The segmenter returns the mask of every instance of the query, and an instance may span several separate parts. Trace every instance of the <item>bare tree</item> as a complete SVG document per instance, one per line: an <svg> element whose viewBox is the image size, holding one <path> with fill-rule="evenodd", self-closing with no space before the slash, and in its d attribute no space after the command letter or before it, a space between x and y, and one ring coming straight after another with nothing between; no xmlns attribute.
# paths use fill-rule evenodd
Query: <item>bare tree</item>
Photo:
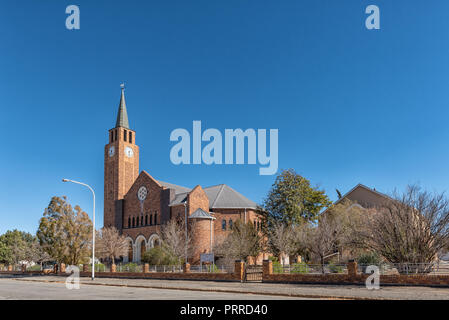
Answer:
<svg viewBox="0 0 449 320"><path fill-rule="evenodd" d="M391 201L387 201L366 217L365 228L359 231L364 246L383 256L388 262L400 264L410 263L415 264L414 272L425 272L429 271L439 252L448 246L449 240L449 201L443 194L431 193L424 191L417 185L410 185L402 195L394 193ZM406 265L409 271L410 266Z"/></svg>
<svg viewBox="0 0 449 320"><path fill-rule="evenodd" d="M101 258L109 258L114 265L115 263L115 259L126 255L128 251L128 242L124 236L120 234L118 230L114 227L106 227L97 231L96 250L97 255Z"/></svg>
<svg viewBox="0 0 449 320"><path fill-rule="evenodd" d="M220 257L227 259L238 259L248 261L249 256L250 257L254 258L254 262L261 251L263 246L262 241L263 239L251 222L245 223L238 219L234 224L231 232L227 237L220 239L215 239L216 244L214 250L215 254Z"/></svg>
<svg viewBox="0 0 449 320"><path fill-rule="evenodd" d="M272 250L274 254L291 256L297 253L299 248L298 247L297 237L296 233L297 229L293 225L280 222L275 222L272 226L268 233L268 241ZM284 259L280 262L284 265Z"/></svg>
<svg viewBox="0 0 449 320"><path fill-rule="evenodd" d="M356 230L360 229L362 221L362 211L361 207L355 205L349 201L345 201L333 207L319 217L318 225L314 226L310 225L305 225L298 228L297 236L298 238L297 243L304 246L321 265L324 265L326 258L335 253L340 254L343 248L352 248L357 247L358 243L356 240Z"/></svg>
<svg viewBox="0 0 449 320"><path fill-rule="evenodd" d="M187 239L186 237L185 226L184 221L171 220L164 224L159 233L162 241L162 245L164 249L168 251L171 255L177 258L180 265L184 261L186 252L189 257L193 254L192 237L193 239L192 231L195 227L191 224L189 227L187 233Z"/></svg>

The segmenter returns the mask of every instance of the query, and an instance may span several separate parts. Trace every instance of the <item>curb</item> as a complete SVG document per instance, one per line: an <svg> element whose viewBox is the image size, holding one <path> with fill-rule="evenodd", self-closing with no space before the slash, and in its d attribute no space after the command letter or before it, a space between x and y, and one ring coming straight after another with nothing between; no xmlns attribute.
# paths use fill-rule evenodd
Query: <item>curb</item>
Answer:
<svg viewBox="0 0 449 320"><path fill-rule="evenodd" d="M96 283L80 282L80 285L85 285L119 287L140 288L155 289L176 290L191 291L208 292L231 293L258 295L279 296L290 297L319 299L338 300L392 300L390 299L381 298L373 297L375 298L361 297L349 296L327 295L301 294L291 294L272 292L265 292L245 291L225 289L218 289L196 288L174 287L139 285L116 284L100 283ZM28 280L13 278L13 280L26 282L30 281L48 283L60 283L64 285L65 281L51 280Z"/></svg>

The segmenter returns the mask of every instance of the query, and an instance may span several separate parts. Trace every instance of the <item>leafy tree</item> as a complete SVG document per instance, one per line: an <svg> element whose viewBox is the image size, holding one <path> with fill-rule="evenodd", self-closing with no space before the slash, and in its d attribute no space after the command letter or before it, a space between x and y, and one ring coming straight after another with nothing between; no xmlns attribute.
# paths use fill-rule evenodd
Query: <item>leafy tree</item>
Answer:
<svg viewBox="0 0 449 320"><path fill-rule="evenodd" d="M45 210L43 216L40 220L40 224L37 234L40 243L44 249L55 261L73 265L79 264L87 260L89 255L92 229L92 224L87 214L78 206L73 209L65 196L61 198L56 196L51 199L49 206Z"/></svg>
<svg viewBox="0 0 449 320"><path fill-rule="evenodd" d="M114 227L106 227L96 232L96 254L101 258L106 258L111 260L112 264L115 264L115 259L128 254L128 242L125 236L121 235L118 230Z"/></svg>
<svg viewBox="0 0 449 320"><path fill-rule="evenodd" d="M272 186L263 204L264 209L261 215L265 221L264 228L270 229L274 223L279 222L287 224L301 224L305 222L316 222L318 215L322 209L330 205L331 202L323 190L311 186L310 181L298 174L292 168L281 172L276 178L275 182Z"/></svg>
<svg viewBox="0 0 449 320"><path fill-rule="evenodd" d="M0 262L10 264L17 264L21 261L25 261L29 262L33 260L32 252L34 240L36 238L29 233L17 230L8 231L4 234L0 236Z"/></svg>

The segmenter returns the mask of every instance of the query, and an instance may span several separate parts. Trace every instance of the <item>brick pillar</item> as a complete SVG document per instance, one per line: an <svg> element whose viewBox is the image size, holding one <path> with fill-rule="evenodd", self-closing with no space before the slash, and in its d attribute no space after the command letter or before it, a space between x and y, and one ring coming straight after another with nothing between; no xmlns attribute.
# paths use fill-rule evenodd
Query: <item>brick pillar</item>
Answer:
<svg viewBox="0 0 449 320"><path fill-rule="evenodd" d="M183 272L186 273L190 273L190 265L189 263L185 263L183 266Z"/></svg>
<svg viewBox="0 0 449 320"><path fill-rule="evenodd" d="M299 254L297 257L297 261L295 262L300 263L302 262L302 258Z"/></svg>
<svg viewBox="0 0 449 320"><path fill-rule="evenodd" d="M21 270L24 274L26 271L26 266L27 265L23 264L21 266Z"/></svg>
<svg viewBox="0 0 449 320"><path fill-rule="evenodd" d="M144 264L143 273L149 273L149 264L147 263Z"/></svg>
<svg viewBox="0 0 449 320"><path fill-rule="evenodd" d="M267 275L271 275L273 273L273 269L272 262L271 260L263 260L263 273L262 278L263 278Z"/></svg>
<svg viewBox="0 0 449 320"><path fill-rule="evenodd" d="M89 265L87 264L83 264L83 270L81 271L86 272L88 272L88 269Z"/></svg>
<svg viewBox="0 0 449 320"><path fill-rule="evenodd" d="M348 275L351 277L356 277L357 275L357 262L353 261L349 261L351 262L348 262L347 267L348 271Z"/></svg>
<svg viewBox="0 0 449 320"><path fill-rule="evenodd" d="M63 263L61 263L60 266L60 271L58 272L62 273L65 273L66 271L66 265Z"/></svg>
<svg viewBox="0 0 449 320"><path fill-rule="evenodd" d="M6 270L10 271L13 271L13 266L12 265L8 265L8 269Z"/></svg>
<svg viewBox="0 0 449 320"><path fill-rule="evenodd" d="M116 272L116 266L117 265L113 264L111 266L111 272L114 273Z"/></svg>
<svg viewBox="0 0 449 320"><path fill-rule="evenodd" d="M240 260L236 260L235 262L235 266L234 275L236 279L241 281L242 283L244 279L244 270L245 272L244 266L244 262Z"/></svg>
<svg viewBox="0 0 449 320"><path fill-rule="evenodd" d="M57 264L55 264L53 270L53 271L56 275L58 272L58 271L59 267L58 269L59 265Z"/></svg>

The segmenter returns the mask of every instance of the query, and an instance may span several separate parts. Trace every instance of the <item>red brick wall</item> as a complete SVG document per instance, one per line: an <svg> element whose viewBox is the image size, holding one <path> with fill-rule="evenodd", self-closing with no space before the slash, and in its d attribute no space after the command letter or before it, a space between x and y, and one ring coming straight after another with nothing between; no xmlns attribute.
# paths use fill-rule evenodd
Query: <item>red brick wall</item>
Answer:
<svg viewBox="0 0 449 320"><path fill-rule="evenodd" d="M124 200L124 218L123 223L124 225L123 234L131 236L134 240L140 233L148 240L149 236L157 231L160 225L161 217L161 192L163 188L146 172L143 170L129 191L125 196ZM128 218L131 218L131 224L132 222L132 218L141 219L141 209L142 211L141 203L137 196L138 189L142 186L145 186L149 192L143 203L143 221L145 225L145 216L148 215L148 223L150 223L150 216L152 216L153 224L152 226L141 226L139 222L139 227L133 228L129 228L128 223ZM155 214L157 217L157 225L154 225L154 220Z"/></svg>

